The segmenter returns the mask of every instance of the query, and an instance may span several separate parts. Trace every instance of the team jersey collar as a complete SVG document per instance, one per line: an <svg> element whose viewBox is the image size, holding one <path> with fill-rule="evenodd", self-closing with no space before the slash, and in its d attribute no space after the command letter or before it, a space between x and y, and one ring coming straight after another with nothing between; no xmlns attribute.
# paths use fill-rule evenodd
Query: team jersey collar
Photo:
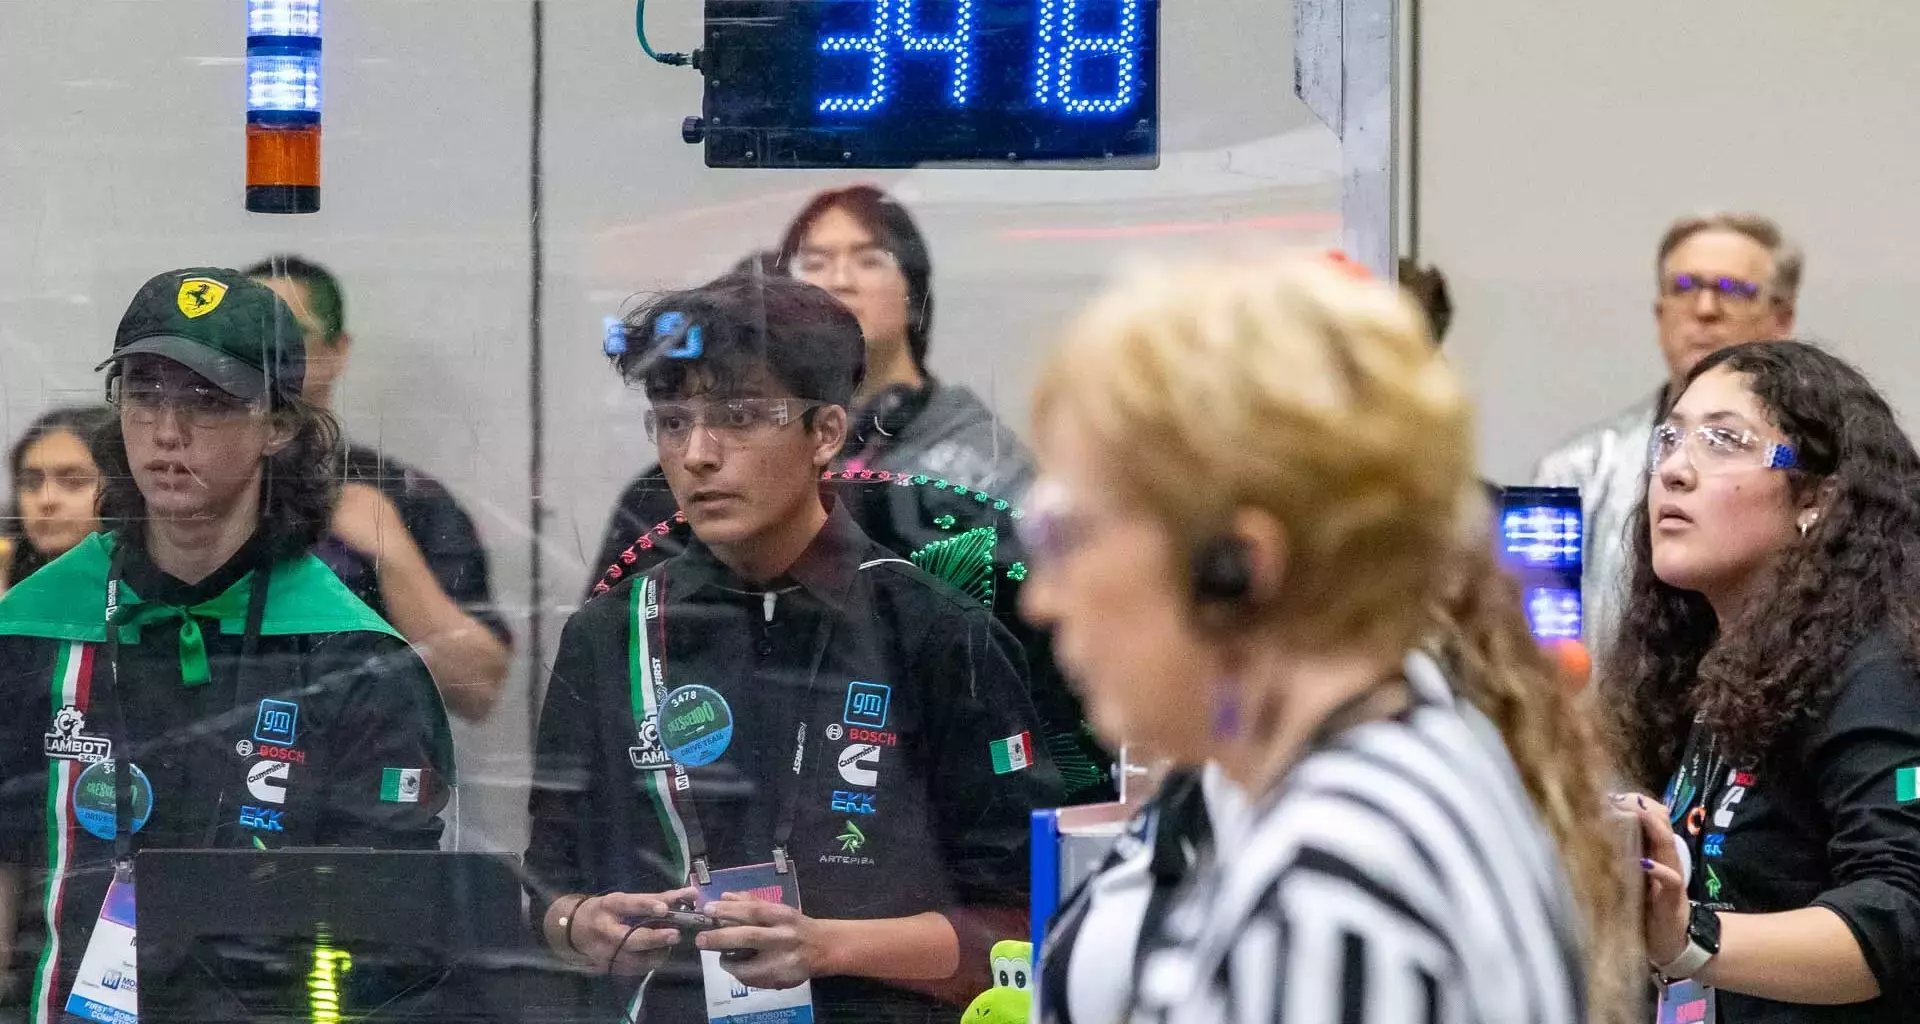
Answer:
<svg viewBox="0 0 1920 1024"><path fill-rule="evenodd" d="M749 583L719 560L697 536L692 537L675 573L677 582L690 591L709 585L733 591L755 593L770 589L779 590L788 580L836 611L846 611L848 595L864 554L872 544L840 502L830 493L823 492L822 497L828 508L828 519L818 534L779 581L764 586Z"/></svg>
<svg viewBox="0 0 1920 1024"><path fill-rule="evenodd" d="M67 553L21 581L0 599L0 634L94 643L105 642L103 616L106 578L115 541L114 534L93 534ZM274 565L268 579L268 598L260 635L292 635L364 631L382 633L401 640L400 635L340 582L334 574L309 553ZM209 601L194 604L193 613L217 622L221 633L238 634L245 630L245 595L254 574L246 573ZM147 602L123 579L119 602L136 623L147 618L136 609ZM139 625L122 626L121 642L139 643ZM227 600L238 591L239 601Z"/></svg>

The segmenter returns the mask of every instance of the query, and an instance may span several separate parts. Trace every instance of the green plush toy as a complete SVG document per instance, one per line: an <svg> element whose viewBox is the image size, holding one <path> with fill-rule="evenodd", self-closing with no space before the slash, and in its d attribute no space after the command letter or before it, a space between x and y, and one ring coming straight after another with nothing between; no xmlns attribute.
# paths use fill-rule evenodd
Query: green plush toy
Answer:
<svg viewBox="0 0 1920 1024"><path fill-rule="evenodd" d="M996 943L989 952L994 986L974 999L963 1014L962 1024L1026 1024L1030 1017L1033 983L1031 966L1032 943L1007 940Z"/></svg>

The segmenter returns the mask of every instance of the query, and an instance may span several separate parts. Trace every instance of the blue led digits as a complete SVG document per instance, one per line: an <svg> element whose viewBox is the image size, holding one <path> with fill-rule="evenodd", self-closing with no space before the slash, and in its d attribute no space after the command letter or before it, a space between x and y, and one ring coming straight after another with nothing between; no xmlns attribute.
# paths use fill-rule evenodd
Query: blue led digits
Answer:
<svg viewBox="0 0 1920 1024"><path fill-rule="evenodd" d="M972 90L973 32L973 0L959 0L953 34L941 36L915 34L912 27L916 0L901 0L898 21L898 37L903 49L909 53L945 53L951 55L953 67L950 95L954 105L967 105Z"/></svg>
<svg viewBox="0 0 1920 1024"><path fill-rule="evenodd" d="M1081 0L1040 0L1035 102L1045 107L1057 102L1064 113L1080 115L1115 114L1131 106L1135 98L1141 42L1141 0L1118 0L1118 31L1109 35L1081 35ZM1103 97L1076 96L1076 78L1081 59L1113 56L1118 60L1113 94Z"/></svg>
<svg viewBox="0 0 1920 1024"><path fill-rule="evenodd" d="M716 126L705 139L709 167L909 167L954 162L1021 165L1083 160L1103 168L1157 166L1159 150L1158 56L1161 0L707 0L710 8L733 6L756 13L709 23L709 52L741 55L728 60L730 72L709 82L704 116ZM779 59L754 60L755 53L780 54Z"/></svg>
<svg viewBox="0 0 1920 1024"><path fill-rule="evenodd" d="M886 102L889 90L891 52L888 45L893 35L892 0L875 0L871 36L831 36L820 40L820 50L825 53L866 53L870 60L869 87L866 96L829 97L820 103L819 110L825 113L869 113Z"/></svg>
<svg viewBox="0 0 1920 1024"><path fill-rule="evenodd" d="M946 35L922 34L915 27L916 0L897 0L875 0L871 35L858 36L831 36L821 40L820 49L826 53L862 53L868 55L870 67L867 95L829 97L818 105L822 113L867 113L886 105L889 97L894 43L907 54L928 53L947 55L953 63L949 96L954 105L965 106L972 97L974 48L973 14L974 0L959 0L953 31Z"/></svg>

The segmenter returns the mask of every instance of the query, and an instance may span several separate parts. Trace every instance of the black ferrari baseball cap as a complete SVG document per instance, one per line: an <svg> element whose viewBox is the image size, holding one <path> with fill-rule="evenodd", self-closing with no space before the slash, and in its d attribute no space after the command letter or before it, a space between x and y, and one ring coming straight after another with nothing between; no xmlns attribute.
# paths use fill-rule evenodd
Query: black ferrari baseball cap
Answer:
<svg viewBox="0 0 1920 1024"><path fill-rule="evenodd" d="M95 370L116 367L129 356L147 354L178 362L233 396L250 402L271 394L277 401L301 395L304 386L305 344L302 328L285 302L269 288L235 270L203 267L171 271L153 277L139 290L118 325L111 356Z"/></svg>

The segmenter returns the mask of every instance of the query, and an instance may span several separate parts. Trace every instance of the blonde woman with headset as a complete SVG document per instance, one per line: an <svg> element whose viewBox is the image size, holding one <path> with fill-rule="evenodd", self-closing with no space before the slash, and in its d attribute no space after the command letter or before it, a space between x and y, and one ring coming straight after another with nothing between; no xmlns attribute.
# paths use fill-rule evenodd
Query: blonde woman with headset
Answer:
<svg viewBox="0 0 1920 1024"><path fill-rule="evenodd" d="M1027 503L1033 565L1025 596L1029 615L1055 629L1056 652L1081 691L1094 729L1184 766L1217 763L1250 803L1233 842L1205 852L1139 959L1125 1014L1136 1021L1559 1022L1615 1019L1622 899L1601 787L1607 771L1592 729L1539 651L1519 641L1517 601L1467 537L1481 537L1468 404L1459 382L1434 353L1422 316L1392 289L1321 261L1204 264L1151 274L1115 287L1084 312L1043 372L1034 407L1042 479ZM1042 991L1042 1017L1060 1020L1059 1003Z"/></svg>

